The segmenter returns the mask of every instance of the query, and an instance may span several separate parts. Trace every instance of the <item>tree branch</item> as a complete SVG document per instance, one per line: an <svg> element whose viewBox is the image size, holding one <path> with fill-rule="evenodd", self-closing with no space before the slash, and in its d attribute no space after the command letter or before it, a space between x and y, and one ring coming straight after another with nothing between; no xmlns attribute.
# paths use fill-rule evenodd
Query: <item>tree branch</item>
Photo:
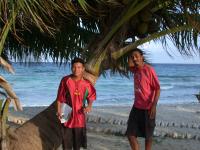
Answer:
<svg viewBox="0 0 200 150"><path fill-rule="evenodd" d="M153 39L157 39L168 34L170 34L184 30L189 30L193 29L189 26L187 25L183 25L185 26L176 27L169 29L167 29L167 30L152 34L149 36L145 38L139 40L130 45L124 47L116 51L111 54L111 57L116 60L117 59L124 55L125 54L138 46L150 41L155 40Z"/></svg>

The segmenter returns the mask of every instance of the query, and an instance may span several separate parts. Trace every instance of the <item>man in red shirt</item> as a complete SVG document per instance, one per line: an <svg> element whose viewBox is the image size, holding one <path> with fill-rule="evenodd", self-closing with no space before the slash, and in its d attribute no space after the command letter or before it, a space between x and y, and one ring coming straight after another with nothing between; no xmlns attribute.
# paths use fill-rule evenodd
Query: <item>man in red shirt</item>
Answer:
<svg viewBox="0 0 200 150"><path fill-rule="evenodd" d="M81 148L79 147L87 148L86 126L86 124L85 113L89 113L91 111L93 102L96 98L96 91L92 84L87 80L83 79L83 74L85 69L83 60L79 58L75 58L71 63L72 67L72 74L67 76L63 77L60 83L57 96L57 115L60 120L62 112L61 111L62 103L65 103L71 107L72 109L69 119L61 126L63 126L62 130L63 148L64 150L68 150L73 148L74 150L78 150ZM86 106L85 102L86 100L87 102L87 106Z"/></svg>
<svg viewBox="0 0 200 150"><path fill-rule="evenodd" d="M134 104L129 116L127 129L126 134L128 137L130 145L133 150L139 150L139 145L137 139L137 137L144 137L145 139L145 150L151 150L152 144L152 139L155 126L156 107L160 94L160 86L158 78L154 70L150 65L145 63L145 60L143 55L143 51L139 49L134 49L131 53L130 57L129 58L129 67L131 71L134 75L134 93L135 97Z"/></svg>

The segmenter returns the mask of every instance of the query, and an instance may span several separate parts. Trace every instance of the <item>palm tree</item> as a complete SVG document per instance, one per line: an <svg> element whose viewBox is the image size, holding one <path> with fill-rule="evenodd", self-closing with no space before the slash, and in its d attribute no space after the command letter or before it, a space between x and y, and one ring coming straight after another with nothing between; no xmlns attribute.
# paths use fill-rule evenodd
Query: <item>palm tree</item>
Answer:
<svg viewBox="0 0 200 150"><path fill-rule="evenodd" d="M192 55L199 52L198 41L199 35L200 3L196 0L144 0L140 1L136 0L96 0L92 1L86 0L68 0L64 1L60 0L16 0L2 0L0 3L0 53L3 58L9 56L13 59L19 61L40 61L41 58L47 59L52 58L53 62L64 63L78 55L87 61L85 77L95 84L99 76L109 69L114 73L119 73L126 76L128 73L127 58L130 50L150 41L160 40L165 48L167 45L167 38L172 41L182 55ZM7 129L7 138L3 138L9 149L21 150L26 149L55 149L61 144L60 127L56 115L55 102L45 110L15 130Z"/></svg>

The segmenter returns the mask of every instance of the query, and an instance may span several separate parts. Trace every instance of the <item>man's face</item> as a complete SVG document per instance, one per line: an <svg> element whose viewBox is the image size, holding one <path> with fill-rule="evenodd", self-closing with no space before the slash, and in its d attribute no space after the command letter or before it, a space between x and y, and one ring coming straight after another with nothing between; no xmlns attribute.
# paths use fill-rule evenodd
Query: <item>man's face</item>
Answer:
<svg viewBox="0 0 200 150"><path fill-rule="evenodd" d="M132 60L135 65L137 66L141 66L142 65L144 61L144 57L139 53L141 52L135 51L131 54L131 56Z"/></svg>
<svg viewBox="0 0 200 150"><path fill-rule="evenodd" d="M83 76L84 71L85 69L83 64L78 62L76 63L74 63L72 67L72 72L74 76L79 77Z"/></svg>

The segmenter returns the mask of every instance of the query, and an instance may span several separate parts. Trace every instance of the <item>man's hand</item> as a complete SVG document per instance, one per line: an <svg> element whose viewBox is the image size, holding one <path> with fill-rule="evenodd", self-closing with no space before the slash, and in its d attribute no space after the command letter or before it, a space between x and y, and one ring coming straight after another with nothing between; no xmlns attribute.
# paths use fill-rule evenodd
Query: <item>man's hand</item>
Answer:
<svg viewBox="0 0 200 150"><path fill-rule="evenodd" d="M61 113L57 112L56 115L59 120L61 119Z"/></svg>
<svg viewBox="0 0 200 150"><path fill-rule="evenodd" d="M151 119L155 119L156 113L156 105L154 103L149 111L150 120Z"/></svg>
<svg viewBox="0 0 200 150"><path fill-rule="evenodd" d="M88 113L91 112L92 108L91 106L88 106L84 108L84 113Z"/></svg>
<svg viewBox="0 0 200 150"><path fill-rule="evenodd" d="M155 119L156 115L156 108L157 104L160 94L160 88L155 91L156 95L155 93L155 98L153 102L153 104L150 110L149 111L150 119Z"/></svg>

